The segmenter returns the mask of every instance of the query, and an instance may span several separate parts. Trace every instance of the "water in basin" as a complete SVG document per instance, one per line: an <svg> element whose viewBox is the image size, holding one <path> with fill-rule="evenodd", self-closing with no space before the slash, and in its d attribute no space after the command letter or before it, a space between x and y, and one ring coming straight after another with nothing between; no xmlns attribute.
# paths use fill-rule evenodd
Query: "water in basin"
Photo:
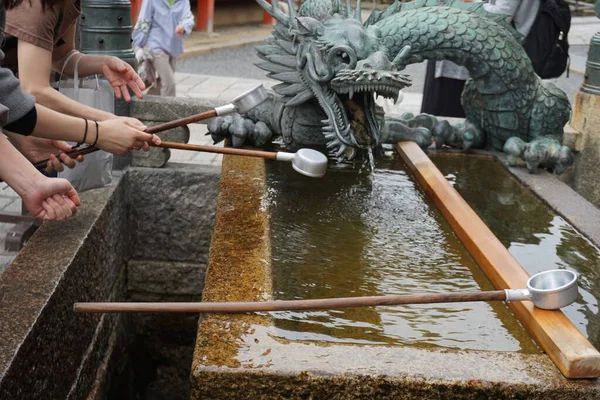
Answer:
<svg viewBox="0 0 600 400"><path fill-rule="evenodd" d="M596 348L600 348L600 320L598 316L598 302L600 298L600 250L578 232L560 216L553 212L532 192L524 187L498 162L491 158L473 157L460 157L439 155L431 157L435 164L517 260L531 275L548 269L566 268L579 273L579 287L580 295L577 302L562 309L571 320Z"/></svg>
<svg viewBox="0 0 600 400"><path fill-rule="evenodd" d="M331 168L324 179L314 179L301 176L285 163L268 163L268 192L265 202L271 216L271 235L274 297L280 300L418 293L427 292L491 290L494 289L443 218L396 157L378 158L374 173L369 173L368 168ZM418 305L305 312L273 312L274 324L273 334L280 339L310 341L324 343L408 345L421 347L509 351L535 353L539 350L503 303L470 302L438 305Z"/></svg>

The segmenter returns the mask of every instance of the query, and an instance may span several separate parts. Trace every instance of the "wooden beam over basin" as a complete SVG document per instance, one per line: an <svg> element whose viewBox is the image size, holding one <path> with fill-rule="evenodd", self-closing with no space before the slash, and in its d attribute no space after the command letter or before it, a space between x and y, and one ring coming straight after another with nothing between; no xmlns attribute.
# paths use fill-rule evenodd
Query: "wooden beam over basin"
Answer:
<svg viewBox="0 0 600 400"><path fill-rule="evenodd" d="M518 289L525 288L529 275L447 180L424 152L413 142L401 142L396 145L396 149L415 176L419 183L447 220L461 241L480 266L486 275L497 289ZM566 316L562 311L550 311L538 309L529 301L509 303L510 308L537 343L549 356L566 378L600 378L600 354Z"/></svg>

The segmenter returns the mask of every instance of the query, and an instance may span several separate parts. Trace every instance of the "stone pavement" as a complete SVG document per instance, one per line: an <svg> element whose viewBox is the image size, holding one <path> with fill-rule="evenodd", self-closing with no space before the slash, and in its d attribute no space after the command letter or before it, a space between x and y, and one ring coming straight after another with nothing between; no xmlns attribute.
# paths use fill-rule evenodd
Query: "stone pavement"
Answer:
<svg viewBox="0 0 600 400"><path fill-rule="evenodd" d="M589 46L592 37L598 32L600 32L600 19L591 16L589 17L572 17L571 26L568 36L570 46ZM586 67L587 51L585 55L570 52L570 71L584 75Z"/></svg>

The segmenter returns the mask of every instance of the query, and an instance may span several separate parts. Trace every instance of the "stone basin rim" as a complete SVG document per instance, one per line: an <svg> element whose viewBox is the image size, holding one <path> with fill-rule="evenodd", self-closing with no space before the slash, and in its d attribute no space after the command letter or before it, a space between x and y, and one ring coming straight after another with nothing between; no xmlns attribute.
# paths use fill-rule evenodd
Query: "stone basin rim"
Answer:
<svg viewBox="0 0 600 400"><path fill-rule="evenodd" d="M383 379L387 384L408 389L416 385L419 391L435 381L447 387L472 387L490 394L496 393L493 388L501 387L502 397L516 391L524 394L532 391L547 392L571 398L572 390L593 399L600 395L600 379L569 380L564 377L548 356L495 351L444 349L420 349L412 347L321 343L290 341L271 337L268 332L273 323L271 317L243 316L230 319L222 315L206 315L200 320L197 344L192 367L192 398L213 398L220 383L238 385L236 378L244 382L256 379L256 383L248 382L247 390L260 387L259 376L279 377L291 385L310 380L307 374L312 374L330 382L341 380L350 384L356 377L374 383ZM242 160L224 156L221 177L221 189L218 202L217 223L214 230L205 293L204 301L255 301L262 299L255 293L233 295L212 290L211 284L235 285L235 266L214 255L228 249L235 240L231 230L224 226L231 209L243 214L239 218L245 218L246 213L261 221L261 226L268 226L269 216L265 208L248 209L246 202L243 207L236 207L232 198L222 194L233 190L244 182L241 171L252 170L253 189L257 194L266 189L264 160ZM270 276L270 243L246 249L246 254L260 254L260 260L247 259L243 270L256 267L259 276ZM211 283L208 274L227 267L227 273ZM268 233L252 231L252 235L268 241ZM499 158L494 153L476 152L477 156ZM271 288L269 281L253 283L257 287Z"/></svg>

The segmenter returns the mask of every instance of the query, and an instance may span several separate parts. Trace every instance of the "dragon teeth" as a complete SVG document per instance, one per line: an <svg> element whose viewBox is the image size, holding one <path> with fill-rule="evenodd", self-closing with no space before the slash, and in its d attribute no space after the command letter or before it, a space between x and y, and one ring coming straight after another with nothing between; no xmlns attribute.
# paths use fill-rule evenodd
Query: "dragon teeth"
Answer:
<svg viewBox="0 0 600 400"><path fill-rule="evenodd" d="M351 86L351 88L349 88L349 99L352 99L354 95L354 90Z"/></svg>
<svg viewBox="0 0 600 400"><path fill-rule="evenodd" d="M341 144L340 148L338 150L335 155L338 159L343 156L347 148L347 145L343 144Z"/></svg>
<svg viewBox="0 0 600 400"><path fill-rule="evenodd" d="M331 148L337 147L341 145L341 141L340 143L339 140L335 139L334 140L326 144L326 147L329 149L333 149Z"/></svg>

